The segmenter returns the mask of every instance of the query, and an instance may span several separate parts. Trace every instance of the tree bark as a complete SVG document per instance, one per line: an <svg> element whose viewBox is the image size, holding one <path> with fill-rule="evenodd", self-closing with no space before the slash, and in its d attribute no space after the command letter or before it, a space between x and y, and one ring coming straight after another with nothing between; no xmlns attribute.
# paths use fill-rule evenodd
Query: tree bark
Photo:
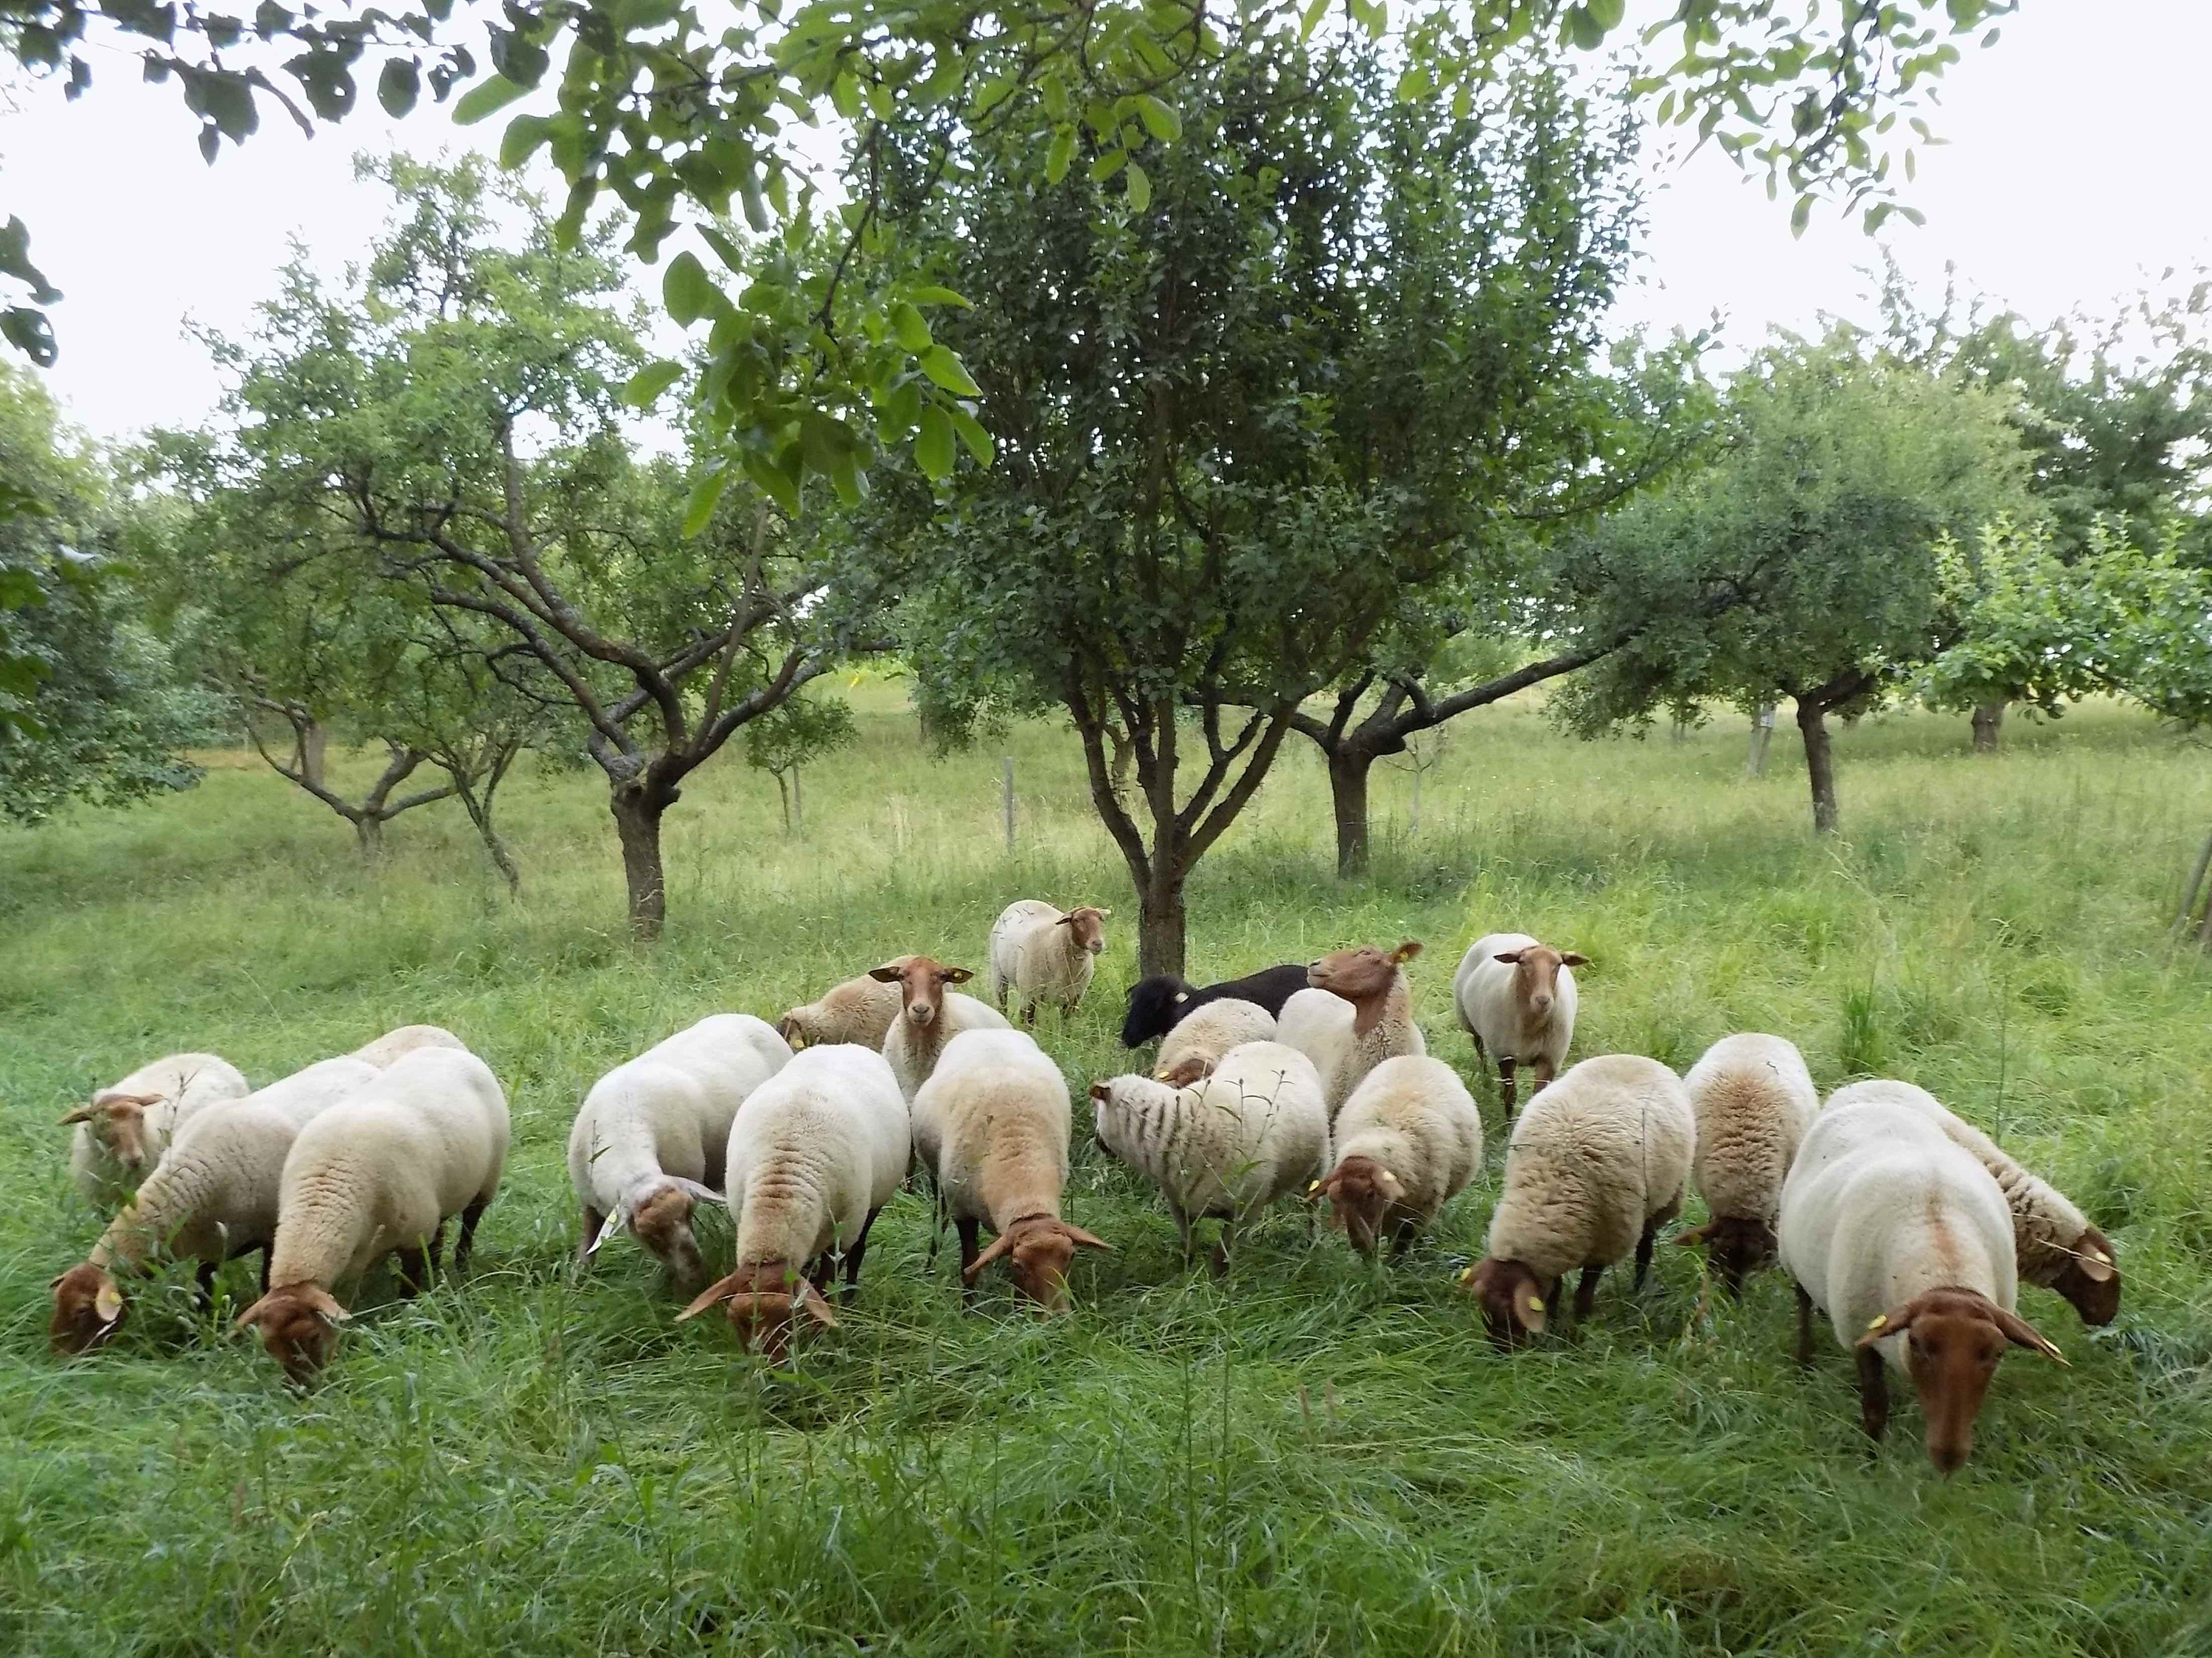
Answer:
<svg viewBox="0 0 2212 1658"><path fill-rule="evenodd" d="M641 942L652 942L661 937L665 920L665 889L661 844L662 819L675 792L655 789L645 777L616 786L610 800L620 841L627 889L629 921L633 936Z"/></svg>
<svg viewBox="0 0 2212 1658"><path fill-rule="evenodd" d="M492 819L492 790L487 790L480 799L474 786L459 787L456 788L488 853L504 882L511 897L520 897L521 886L520 870L502 837L498 834Z"/></svg>
<svg viewBox="0 0 2212 1658"><path fill-rule="evenodd" d="M1972 714L1972 751L1977 754L1991 755L1999 752L2002 725L2008 705L2004 701L1999 701L1977 707Z"/></svg>
<svg viewBox="0 0 2212 1658"><path fill-rule="evenodd" d="M1139 945L1140 977L1165 974L1182 976L1186 960L1186 914L1183 893L1185 875L1182 870L1168 871L1163 860L1155 860L1152 879L1141 896Z"/></svg>
<svg viewBox="0 0 2212 1658"><path fill-rule="evenodd" d="M1825 724L1825 708L1819 701L1801 697L1796 700L1796 715L1806 759L1812 799L1814 826L1817 834L1832 833L1837 826L1838 816L1830 734Z"/></svg>
<svg viewBox="0 0 2212 1658"><path fill-rule="evenodd" d="M1328 753L1328 761L1337 843L1337 872L1340 880L1364 877L1370 866L1369 786L1375 753L1362 744L1342 744Z"/></svg>
<svg viewBox="0 0 2212 1658"><path fill-rule="evenodd" d="M380 863L383 856L383 817L373 813L365 813L350 817L356 837L357 850L363 864L372 865Z"/></svg>

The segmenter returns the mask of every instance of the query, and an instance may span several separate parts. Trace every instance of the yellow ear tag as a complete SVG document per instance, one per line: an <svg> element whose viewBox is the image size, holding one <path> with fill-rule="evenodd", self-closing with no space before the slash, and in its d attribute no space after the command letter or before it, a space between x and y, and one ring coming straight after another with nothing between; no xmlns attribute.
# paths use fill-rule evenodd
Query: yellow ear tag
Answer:
<svg viewBox="0 0 2212 1658"><path fill-rule="evenodd" d="M1879 1315L1870 1321L1867 1328L1870 1331L1881 1329L1887 1324L1887 1315Z"/></svg>
<svg viewBox="0 0 2212 1658"><path fill-rule="evenodd" d="M1385 1167L1381 1171L1385 1179L1395 1181L1397 1178L1391 1170Z"/></svg>
<svg viewBox="0 0 2212 1658"><path fill-rule="evenodd" d="M1458 1282L1464 1284L1472 1284L1475 1274L1475 1268L1471 1266L1464 1269L1458 1276Z"/></svg>
<svg viewBox="0 0 2212 1658"><path fill-rule="evenodd" d="M121 1315L123 1304L119 1293L113 1286L103 1284L96 1293L94 1309L97 1315L105 1322L112 1322Z"/></svg>
<svg viewBox="0 0 2212 1658"><path fill-rule="evenodd" d="M2103 1251L2092 1251L2092 1258L2096 1263L2105 1265L2112 1265L2112 1258Z"/></svg>
<svg viewBox="0 0 2212 1658"><path fill-rule="evenodd" d="M1316 1180L1310 1184L1308 1190L1309 1195L1320 1192L1323 1184L1322 1181Z"/></svg>
<svg viewBox="0 0 2212 1658"><path fill-rule="evenodd" d="M1530 1310L1540 1313L1545 1311L1545 1306L1541 1297L1532 1295L1528 1299L1528 1306Z"/></svg>

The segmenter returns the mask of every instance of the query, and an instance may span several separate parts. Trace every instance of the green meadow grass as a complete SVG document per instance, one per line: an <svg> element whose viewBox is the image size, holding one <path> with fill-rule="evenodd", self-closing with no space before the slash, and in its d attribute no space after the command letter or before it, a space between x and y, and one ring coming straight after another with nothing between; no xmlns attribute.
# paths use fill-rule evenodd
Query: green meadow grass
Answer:
<svg viewBox="0 0 2212 1658"><path fill-rule="evenodd" d="M1225 1283L1183 1267L1158 1199L1089 1147L1084 1085L1129 1066L1114 1038L1134 957L1127 878L1089 811L1072 739L1044 725L943 763L921 752L895 688L868 684L857 747L805 774L806 834L782 833L770 782L726 756L692 782L669 820L670 932L656 950L626 942L613 835L593 776L538 770L516 780L503 809L528 885L508 902L455 810L399 819L385 868L363 872L337 819L234 755L185 797L0 838L0 1654L156 1655L1212 1653L2175 1655L2212 1653L2212 967L2164 935L2179 874L2212 815L2212 765L2142 720L2103 708L2010 732L2002 758L1969 758L1964 720L1900 716L1841 737L1842 835L1814 843L1797 757L1778 739L1768 778L1744 780L1739 719L1672 741L1571 744L1519 703L1463 720L1425 779L1418 832L1406 774L1378 780L1376 876L1335 882L1322 772L1297 750L1192 884L1192 974L1214 978L1353 942L1422 938L1418 1006L1437 1053L1475 1074L1449 1006L1451 968L1478 932L1523 928L1589 954L1576 1052L1643 1051L1680 1067L1733 1029L1791 1035L1825 1088L1866 1073L1913 1078L1993 1131L2081 1202L2118 1242L2127 1309L2100 1333L2039 1289L2022 1305L2073 1363L2005 1363L1966 1471L1936 1478L1907 1402L1878 1455L1860 1436L1848 1360L1825 1334L1810 1375L1790 1365L1787 1282L1763 1275L1739 1308L1708 1294L1695 1254L1668 1248L1644 1294L1609 1274L1589 1324L1510 1359L1492 1352L1451 1277L1481 1248L1504 1141L1492 1089L1485 1173L1405 1261L1372 1269L1287 1210L1254 1234ZM922 949L975 967L995 913L1017 896L1117 906L1098 982L1077 1017L1039 1024L1079 1102L1070 1214L1118 1246L1078 1265L1072 1318L1025 1316L998 1280L965 1316L918 1199L901 1197L876 1230L859 1305L781 1372L739 1356L719 1319L676 1326L676 1303L634 1242L612 1243L579 1280L562 1144L576 1102L601 1070L710 1011L776 1011L890 954ZM414 1019L447 1024L490 1061L511 1093L516 1148L469 1278L404 1306L380 1270L324 1387L295 1396L256 1345L192 1314L182 1271L142 1295L112 1348L68 1364L46 1352L46 1284L98 1232L68 1186L59 1114L93 1084L166 1050L213 1048L263 1081ZM1011 857L999 829L1000 754L1015 756L1021 821Z"/></svg>

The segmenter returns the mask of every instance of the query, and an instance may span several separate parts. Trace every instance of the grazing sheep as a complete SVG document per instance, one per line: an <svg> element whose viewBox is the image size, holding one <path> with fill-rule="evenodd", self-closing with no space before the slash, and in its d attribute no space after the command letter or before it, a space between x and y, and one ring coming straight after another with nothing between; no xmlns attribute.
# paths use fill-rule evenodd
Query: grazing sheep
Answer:
<svg viewBox="0 0 2212 1658"><path fill-rule="evenodd" d="M266 1293L270 1248L277 1221L280 1177L288 1154L301 1127L376 1078L379 1067L351 1056L325 1060L240 1099L223 1101L195 1114L128 1206L112 1219L84 1261L54 1279L50 1339L57 1353L81 1353L103 1343L120 1327L125 1304L118 1273L145 1274L161 1254L198 1260L198 1280L202 1303L210 1300L221 1263L258 1248L263 1252L262 1289Z"/></svg>
<svg viewBox="0 0 2212 1658"><path fill-rule="evenodd" d="M2061 1294L2088 1326L2108 1325L2120 1309L2121 1282L2113 1244L2068 1198L2027 1170L1986 1136L1917 1087L1897 1080L1877 1080L1852 1084L1831 1096L1829 1108L1881 1098L1916 1109L1936 1122L1951 1140L1971 1154L1996 1181L2011 1213L2017 1272L2023 1279Z"/></svg>
<svg viewBox="0 0 2212 1658"><path fill-rule="evenodd" d="M1085 905L1065 913L1041 900L1022 900L1011 904L1000 914L988 937L987 956L991 997L1001 1012L1011 1013L1009 991L1021 1005L1023 1023L1033 1025L1038 1002L1055 1003L1066 1015L1074 1012L1087 991L1104 944L1103 924L1112 911Z"/></svg>
<svg viewBox="0 0 2212 1658"><path fill-rule="evenodd" d="M1802 1055L1793 1044L1777 1035L1747 1032L1725 1037L1708 1049L1684 1079L1698 1125L1692 1181L1711 1212L1707 1223L1677 1236L1679 1244L1707 1246L1713 1269L1731 1297L1740 1297L1745 1276L1772 1259L1782 1188L1803 1134L1819 1109L1819 1099Z"/></svg>
<svg viewBox="0 0 2212 1658"><path fill-rule="evenodd" d="M1910 1376L1920 1398L1930 1461L1947 1474L1967 1460L1985 1390L2008 1343L2059 1359L2057 1349L2016 1314L2012 1217L1994 1177L1925 1113L1879 1096L1833 1102L1815 1118L1799 1150L1784 1190L1778 1237L1780 1258L1797 1284L1797 1363L1812 1363L1812 1314L1816 1306L1830 1317L1838 1342L1856 1354L1863 1427L1878 1442L1885 1433L1888 1412L1887 1367Z"/></svg>
<svg viewBox="0 0 2212 1658"><path fill-rule="evenodd" d="M978 999L948 990L945 987L966 982L973 976L969 969L947 967L927 956L910 957L902 967L884 966L872 970L871 977L897 986L903 1007L883 1042L881 1052L891 1066L902 1096L910 1105L951 1038L965 1029L1011 1028L1002 1015Z"/></svg>
<svg viewBox="0 0 2212 1658"><path fill-rule="evenodd" d="M744 1349L778 1361L788 1351L794 1315L802 1310L830 1328L838 1324L823 1295L842 1251L848 1295L855 1291L872 1225L904 1178L911 1157L908 1114L888 1063L882 1055L854 1044L824 1044L805 1049L752 1091L732 1124L726 1151L728 1202L738 1231L734 1271L696 1297L678 1318L682 1322L726 1302L728 1320Z"/></svg>
<svg viewBox="0 0 2212 1658"><path fill-rule="evenodd" d="M787 1009L778 1023L777 1034L794 1051L805 1047L829 1043L853 1043L879 1051L902 1006L896 978L879 978L886 969L899 971L918 958L911 955L895 957L867 974L839 983L813 1002Z"/></svg>
<svg viewBox="0 0 2212 1658"><path fill-rule="evenodd" d="M465 1044L451 1032L431 1024L410 1024L392 1029L356 1050L353 1056L382 1071L408 1054L429 1046L465 1051Z"/></svg>
<svg viewBox="0 0 2212 1658"><path fill-rule="evenodd" d="M1333 1168L1308 1193L1312 1200L1330 1202L1332 1222L1362 1254L1372 1254L1387 1230L1395 1255L1403 1254L1416 1235L1432 1222L1444 1203L1467 1186L1480 1165L1484 1137L1480 1114L1465 1084L1448 1064L1423 1055L1401 1055L1383 1060L1371 1070L1345 1102L1331 1129Z"/></svg>
<svg viewBox="0 0 2212 1658"><path fill-rule="evenodd" d="M1694 1114L1681 1081L1668 1067L1645 1057L1614 1054L1585 1060L1532 1098L1509 1143L1502 1193L1492 1217L1486 1258L1462 1276L1480 1301L1488 1333L1502 1348L1542 1332L1565 1272L1581 1268L1574 1309L1578 1319L1589 1316L1601 1271L1634 1250L1638 1289L1649 1271L1657 1228L1680 1212L1695 1143Z"/></svg>
<svg viewBox="0 0 2212 1658"><path fill-rule="evenodd" d="M576 1115L568 1143L568 1170L583 1215L577 1260L580 1265L617 1230L627 1225L680 1283L696 1285L704 1270L691 1224L696 1200L721 1201L730 1124L746 1096L791 1060L791 1049L763 1021L745 1014L710 1016L611 1071L592 1087Z"/></svg>
<svg viewBox="0 0 2212 1658"><path fill-rule="evenodd" d="M1419 956L1423 945L1408 940L1389 954L1372 945L1336 951L1313 963L1308 970L1310 987L1287 999L1279 1019L1279 1039L1308 1054L1321 1074L1331 1121L1361 1079L1385 1058L1426 1053L1425 1038L1412 1017L1410 987L1401 964Z"/></svg>
<svg viewBox="0 0 2212 1658"><path fill-rule="evenodd" d="M1058 1067L1026 1034L1008 1029L976 1029L957 1035L947 1043L933 1072L912 1099L915 1152L933 1175L939 1214L953 1218L960 1238L963 1301L983 1268L1005 1256L1015 1287L1046 1312L1066 1309L1067 1274L1075 1247L1108 1249L1106 1242L1060 1218L1061 1197L1068 1170L1071 1113L1067 1088ZM978 1253L979 1226L987 1222L999 1235L988 1250Z"/></svg>
<svg viewBox="0 0 2212 1658"><path fill-rule="evenodd" d="M189 1053L170 1055L147 1064L94 1094L91 1101L61 1117L59 1126L74 1127L70 1154L71 1177L87 1202L98 1210L110 1212L128 1200L134 1187L155 1167L173 1139L195 1113L215 1102L242 1097L251 1090L237 1068L214 1054Z"/></svg>
<svg viewBox="0 0 2212 1658"><path fill-rule="evenodd" d="M461 1223L453 1265L465 1270L477 1222L496 1190L508 1147L511 1124L503 1091L485 1062L466 1051L430 1046L412 1052L302 1127L283 1167L269 1291L238 1317L238 1327L258 1327L264 1346L296 1383L310 1381L327 1360L339 1326L351 1316L331 1291L339 1281L361 1274L387 1254L398 1254L403 1296L416 1293L435 1266L446 1218L458 1213Z"/></svg>
<svg viewBox="0 0 2212 1658"><path fill-rule="evenodd" d="M1526 1062L1535 1066L1539 1090L1551 1083L1569 1051L1578 1005L1572 968L1588 965L1586 957L1577 953L1560 951L1527 934L1498 933L1480 938L1469 948L1455 975L1454 996L1461 1023L1472 1037L1478 1056L1497 1065L1504 1110L1510 1120L1516 1106L1516 1066Z"/></svg>
<svg viewBox="0 0 2212 1658"><path fill-rule="evenodd" d="M1123 1163L1139 1170L1159 1187L1177 1226L1186 1263L1191 1254L1193 1221L1214 1217L1224 1222L1213 1258L1215 1271L1224 1271L1236 1230L1279 1195L1303 1187L1317 1174L1327 1150L1328 1124L1318 1074L1304 1054L1278 1042L1258 1039L1233 1047L1210 1067L1210 1074L1181 1086L1134 1075L1091 1085L1097 1145Z"/></svg>
<svg viewBox="0 0 2212 1658"><path fill-rule="evenodd" d="M1243 1043L1273 1042L1277 1032L1276 1019L1261 1006L1239 999L1227 999L1210 1002L1177 1023L1162 1043L1154 1067L1154 1077L1179 1087L1209 1073L1224 1054Z"/></svg>
<svg viewBox="0 0 2212 1658"><path fill-rule="evenodd" d="M1123 1047L1133 1049L1166 1035L1177 1023L1204 1005L1218 999L1236 999L1254 1003L1273 1017L1279 1017L1285 1001L1309 984L1307 964L1298 963L1271 967L1243 978L1195 989L1176 975L1153 975L1138 981L1127 993L1127 1010L1121 1037Z"/></svg>

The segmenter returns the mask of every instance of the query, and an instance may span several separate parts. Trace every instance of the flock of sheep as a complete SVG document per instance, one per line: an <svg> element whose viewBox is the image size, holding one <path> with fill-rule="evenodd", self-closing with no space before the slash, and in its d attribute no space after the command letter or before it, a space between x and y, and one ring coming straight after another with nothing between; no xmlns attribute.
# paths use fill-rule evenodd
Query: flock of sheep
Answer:
<svg viewBox="0 0 2212 1658"><path fill-rule="evenodd" d="M1498 1076L1510 1121L1519 1066L1534 1067L1537 1088L1513 1127L1485 1258L1462 1274L1492 1339L1506 1349L1544 1333L1570 1272L1585 1318L1604 1268L1632 1256L1640 1286L1659 1234L1694 1184L1711 1218L1676 1242L1703 1246L1728 1291L1776 1257L1797 1285L1797 1362L1809 1364L1815 1308L1856 1356L1865 1428L1882 1436L1891 1369L1910 1378L1923 1406L1929 1458L1947 1473L1965 1461L1986 1386L2008 1345L2060 1356L2014 1309L2020 1277L2060 1291L2092 1325L2117 1315L2120 1282L2110 1242L2069 1200L1927 1094L1903 1081L1860 1082L1820 1102L1798 1049L1779 1036L1742 1033L1718 1042L1684 1078L1648 1057L1603 1054L1566 1069L1582 959L1523 934L1489 934L1469 948L1454 980L1458 1017ZM987 944L991 1005L953 989L973 975L925 955L892 960L768 1023L748 1015L714 1015L609 1072L583 1100L568 1141L568 1168L581 1213L579 1264L627 1229L689 1287L707 1277L691 1221L698 1200L726 1205L736 1224L735 1269L699 1292L678 1319L721 1307L744 1347L781 1359L802 1321L834 1327L833 1274L856 1286L873 1221L915 1171L959 1236L963 1296L995 1263L1039 1309L1063 1309L1075 1250L1111 1247L1061 1214L1073 1133L1070 1093L1059 1066L1007 1014L1032 1025L1040 1003L1073 1011L1089 990L1109 911L1021 901L1001 914ZM436 1267L447 1219L458 1216L457 1267L499 1182L510 1133L504 1095L489 1067L442 1029L410 1025L258 1090L216 1055L175 1054L138 1069L71 1113L73 1175L88 1200L115 1213L88 1258L52 1282L54 1349L83 1353L119 1327L127 1282L167 1258L196 1258L204 1297L222 1260L259 1249L263 1293L240 1317L296 1382L319 1371L349 1313L334 1292L389 1254L410 1297ZM1198 990L1172 977L1132 987L1123 1044L1161 1042L1153 1070L1091 1085L1097 1144L1158 1187L1189 1254L1197 1221L1222 1221L1213 1260L1224 1268L1237 1230L1285 1194L1322 1205L1356 1248L1402 1253L1481 1166L1483 1127L1466 1084L1425 1048L1404 969L1420 944L1363 946Z"/></svg>

